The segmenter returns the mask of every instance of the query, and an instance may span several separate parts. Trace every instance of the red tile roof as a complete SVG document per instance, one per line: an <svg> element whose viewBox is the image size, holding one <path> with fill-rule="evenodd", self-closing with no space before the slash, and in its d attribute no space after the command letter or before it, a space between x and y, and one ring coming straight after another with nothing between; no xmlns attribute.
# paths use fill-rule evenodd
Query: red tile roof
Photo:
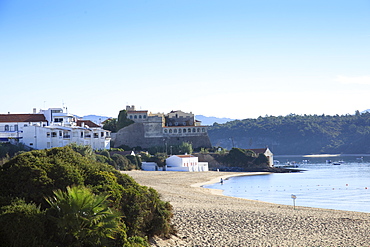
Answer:
<svg viewBox="0 0 370 247"><path fill-rule="evenodd" d="M132 114L137 113L145 113L149 112L146 110L144 111L128 111L126 112Z"/></svg>
<svg viewBox="0 0 370 247"><path fill-rule="evenodd" d="M48 122L43 114L0 114L0 122L5 123L10 122L8 123L29 122Z"/></svg>
<svg viewBox="0 0 370 247"><path fill-rule="evenodd" d="M90 120L77 120L77 126L80 126L81 128L83 122L85 126L87 125L88 127L93 128L102 127L96 124Z"/></svg>
<svg viewBox="0 0 370 247"><path fill-rule="evenodd" d="M190 155L175 155L178 157L183 158L187 158L194 157L196 156Z"/></svg>

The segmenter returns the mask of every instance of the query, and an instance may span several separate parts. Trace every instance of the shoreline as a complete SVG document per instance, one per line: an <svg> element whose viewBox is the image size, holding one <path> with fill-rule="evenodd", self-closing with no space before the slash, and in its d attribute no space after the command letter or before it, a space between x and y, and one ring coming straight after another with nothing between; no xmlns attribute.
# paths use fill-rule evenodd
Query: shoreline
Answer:
<svg viewBox="0 0 370 247"><path fill-rule="evenodd" d="M135 179L139 184L154 188L160 195L162 200L170 202L173 207L174 216L172 222L177 230L177 234L168 239L155 238L151 239L151 245L160 247L179 246L292 246L362 246L370 244L370 237L368 233L370 226L370 214L366 213L296 206L294 210L292 206L251 200L220 195L221 189L217 191L199 186L211 183L217 183L221 177L226 179L233 176L258 175L254 173L226 172L171 172L155 171L151 172L143 171L122 171Z"/></svg>

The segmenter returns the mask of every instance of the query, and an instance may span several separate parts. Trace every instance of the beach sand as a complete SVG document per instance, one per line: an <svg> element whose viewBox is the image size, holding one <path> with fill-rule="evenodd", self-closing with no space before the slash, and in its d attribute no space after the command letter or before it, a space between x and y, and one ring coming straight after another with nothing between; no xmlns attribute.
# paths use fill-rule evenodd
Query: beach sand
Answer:
<svg viewBox="0 0 370 247"><path fill-rule="evenodd" d="M370 246L370 214L364 213L304 207L281 205L231 197L223 196L220 190L207 189L199 186L208 183L214 183L231 176L246 175L251 173L215 172L206 172L124 171L128 175L132 176L139 184L154 188L159 192L162 200L170 202L174 208L173 223L178 231L176 235L168 239L155 238L151 240L152 246L290 246Z"/></svg>

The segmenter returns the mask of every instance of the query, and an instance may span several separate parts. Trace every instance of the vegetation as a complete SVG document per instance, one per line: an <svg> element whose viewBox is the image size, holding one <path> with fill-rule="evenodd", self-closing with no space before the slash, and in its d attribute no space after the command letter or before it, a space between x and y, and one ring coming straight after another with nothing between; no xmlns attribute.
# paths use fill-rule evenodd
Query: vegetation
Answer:
<svg viewBox="0 0 370 247"><path fill-rule="evenodd" d="M370 153L370 113L365 113L361 114L357 111L355 115L330 116L326 115L299 115L291 114L285 117L281 116L276 117L272 116L260 117L256 119L248 119L232 121L225 124L215 124L209 129L208 133L212 143L230 149L233 147L237 147L246 149L257 148L268 146L271 151L275 154L306 154L329 153Z"/></svg>
<svg viewBox="0 0 370 247"><path fill-rule="evenodd" d="M213 154L213 156L216 160L216 161L220 163L225 167L232 169L243 170L248 170L252 168L255 169L265 169L269 168L268 159L264 154L259 154L257 155L254 151L237 148L232 148L228 153L218 154Z"/></svg>
<svg viewBox="0 0 370 247"><path fill-rule="evenodd" d="M120 129L130 125L134 123L134 121L130 119L127 118L127 111L125 110L121 110L119 113L118 118L108 119L105 121L104 122L103 129L112 131L114 133L120 130Z"/></svg>
<svg viewBox="0 0 370 247"><path fill-rule="evenodd" d="M29 150L24 146L24 145L20 143L16 145L15 145L8 143L0 143L0 165L4 164L6 162L12 157L21 152Z"/></svg>
<svg viewBox="0 0 370 247"><path fill-rule="evenodd" d="M158 146L150 147L148 150L149 153L153 155L157 153L178 154L185 154L185 153L189 154L193 153L193 148L191 143L187 142L183 142L182 144L178 145L162 146Z"/></svg>
<svg viewBox="0 0 370 247"><path fill-rule="evenodd" d="M147 246L146 238L155 235L167 236L173 231L170 221L172 214L172 206L167 202L160 201L158 194L155 190L139 185L129 176L122 174L111 166L97 161L103 157L110 160L108 153L105 152L97 156L85 147L68 146L60 148L54 148L46 150L37 150L21 153L0 167L0 246Z"/></svg>

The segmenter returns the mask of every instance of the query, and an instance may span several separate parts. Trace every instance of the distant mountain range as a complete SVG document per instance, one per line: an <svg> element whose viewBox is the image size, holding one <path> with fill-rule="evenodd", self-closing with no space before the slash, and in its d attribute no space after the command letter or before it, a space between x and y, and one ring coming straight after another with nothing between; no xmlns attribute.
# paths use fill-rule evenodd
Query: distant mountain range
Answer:
<svg viewBox="0 0 370 247"><path fill-rule="evenodd" d="M86 115L88 116L84 116L80 119L87 120L89 120L97 124L100 124L111 117L102 116L92 115Z"/></svg>
<svg viewBox="0 0 370 247"><path fill-rule="evenodd" d="M208 117L201 115L197 115L196 114L195 119L201 121L202 123L202 125L213 125L214 123L223 124L227 122L234 121L235 119L226 118Z"/></svg>
<svg viewBox="0 0 370 247"><path fill-rule="evenodd" d="M234 119L226 118L208 117L201 115L197 115L196 114L195 119L201 121L202 123L202 125L213 125L216 121L216 123L221 124L231 121L236 120ZM99 124L103 122L107 119L111 118L112 117L93 115L85 115L87 116L79 117L80 118L84 120L89 120L97 124Z"/></svg>

